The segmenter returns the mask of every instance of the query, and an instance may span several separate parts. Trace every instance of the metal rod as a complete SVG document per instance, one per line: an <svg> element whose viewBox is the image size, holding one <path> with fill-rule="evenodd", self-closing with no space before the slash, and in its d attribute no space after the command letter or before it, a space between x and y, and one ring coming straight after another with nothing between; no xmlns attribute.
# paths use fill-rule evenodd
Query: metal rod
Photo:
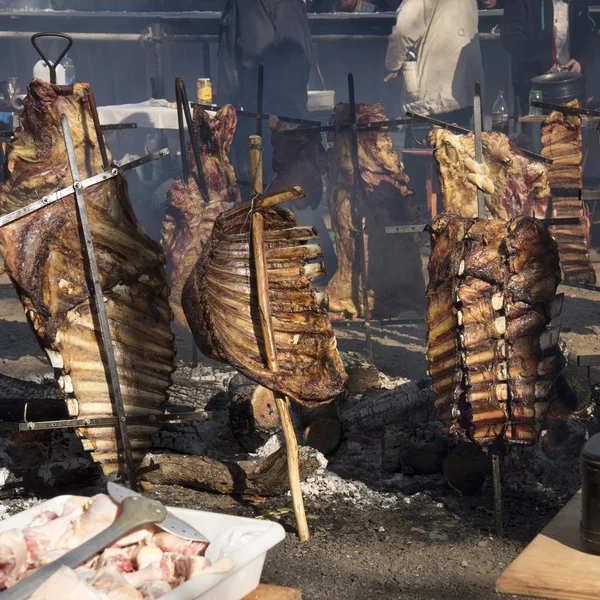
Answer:
<svg viewBox="0 0 600 600"><path fill-rule="evenodd" d="M176 96L176 100L178 123L181 156L182 168L182 178L184 183L188 185L189 179L189 168L186 143L185 142L185 133L183 109L183 102L178 78L176 80L175 88Z"/></svg>
<svg viewBox="0 0 600 600"><path fill-rule="evenodd" d="M101 125L100 128L104 131L122 130L129 129L137 129L137 123L120 123L118 124L109 124ZM10 138L14 136L14 130L0 130L0 137Z"/></svg>
<svg viewBox="0 0 600 600"><path fill-rule="evenodd" d="M496 533L499 538L503 537L502 499L501 485L500 458L495 451L492 455L493 478L494 498L494 509L496 529Z"/></svg>
<svg viewBox="0 0 600 600"><path fill-rule="evenodd" d="M197 346L195 342L195 340L192 335L192 365L194 368L198 367L199 363L198 347Z"/></svg>
<svg viewBox="0 0 600 600"><path fill-rule="evenodd" d="M464 128L457 125L451 124L411 111L406 111L406 116L418 121L430 123L435 126L460 134L466 134L473 133L470 129ZM553 160L536 153L520 148L517 149L525 156L533 160L547 164L552 164Z"/></svg>
<svg viewBox="0 0 600 600"><path fill-rule="evenodd" d="M257 102L257 114L262 114L263 110L264 90L264 64L260 63L258 69L258 79ZM257 117L256 130L256 135L262 138L262 118Z"/></svg>
<svg viewBox="0 0 600 600"><path fill-rule="evenodd" d="M192 116L190 110L186 87L182 78L177 78L177 85L179 86L184 114L186 119L190 140L196 164L198 176L198 186L205 202L208 203L210 200L209 192L202 164L199 150L198 141L195 135Z"/></svg>
<svg viewBox="0 0 600 600"><path fill-rule="evenodd" d="M368 131L384 129L391 129L401 125L407 125L411 123L411 119L399 119L366 123L352 124L321 125L321 126L287 130L280 133L290 135L312 133L335 132L344 131L350 129L360 131Z"/></svg>
<svg viewBox="0 0 600 600"><path fill-rule="evenodd" d="M74 193L74 186L68 186L68 187L43 197L39 200L33 202L12 212L0 217L0 228L25 216L52 204ZM99 174L80 182L81 184L81 189L85 189L133 169L153 160L157 160L169 154L168 148L166 148L154 153L125 163L105 172Z"/></svg>
<svg viewBox="0 0 600 600"><path fill-rule="evenodd" d="M152 40L154 41L155 69L156 81L156 89L158 98L161 99L165 97L163 62L161 30L161 25L155 22L151 27Z"/></svg>
<svg viewBox="0 0 600 600"><path fill-rule="evenodd" d="M137 490L137 484L135 466L133 460L126 422L126 415L119 381L118 370L112 342L99 271L94 250L93 239L88 218L87 211L79 176L74 147L67 118L65 115L61 115L61 122L75 194L77 207L83 235L83 244L84 252L90 272L92 285L90 291L93 297L97 312L100 329L101 344L105 354L108 370L106 379L118 417L118 427L123 447L122 449L131 489Z"/></svg>
<svg viewBox="0 0 600 600"><path fill-rule="evenodd" d="M87 418L58 420L54 421L44 421L36 422L26 421L18 424L19 431L33 431L66 429L82 427L88 428L103 427L111 427L120 425L118 417L89 417ZM170 422L178 422L190 420L207 420L213 417L211 412L188 412L183 413L160 415L136 415L126 416L125 423L129 425L139 425Z"/></svg>
<svg viewBox="0 0 600 600"><path fill-rule="evenodd" d="M483 164L483 143L482 139L483 123L482 111L481 90L479 82L475 82L474 108L475 150L475 159L479 164ZM477 187L477 195L478 217L483 220L486 216L485 197L483 191Z"/></svg>
<svg viewBox="0 0 600 600"><path fill-rule="evenodd" d="M359 223L359 208L366 198L363 187L362 176L360 168L358 131L353 127L352 132L352 156L354 175L353 221L357 237L357 250L360 249L358 258L360 262L362 285L359 291L362 303L366 348L368 361L373 365L373 354L368 297L368 262L366 242L366 223L364 219ZM351 124L356 125L357 121L354 80L353 73L348 73L348 86Z"/></svg>
<svg viewBox="0 0 600 600"><path fill-rule="evenodd" d="M428 231L429 227L429 224L414 224L416 225L411 225L389 226L385 227L385 234L400 234L419 233ZM548 226L557 226L580 225L580 219L576 217L570 218L534 219L537 221L545 224Z"/></svg>
<svg viewBox="0 0 600 600"><path fill-rule="evenodd" d="M600 110L582 108L572 107L539 101L532 101L531 104L534 107L561 112L565 114L580 116L585 116L600 117Z"/></svg>
<svg viewBox="0 0 600 600"><path fill-rule="evenodd" d="M98 143L102 159L103 168L106 170L109 168L109 164L105 140L102 131L99 119L97 107L92 89L91 88L87 88L88 101L90 106L91 114L98 141Z"/></svg>
<svg viewBox="0 0 600 600"><path fill-rule="evenodd" d="M281 121L296 124L311 126L320 126L322 122L318 121L274 115ZM251 118L254 119L259 118L263 120L268 120L272 115L258 113L242 109L236 108L236 114L241 117ZM193 108L194 107L198 106L206 110L219 111L224 107L214 104L192 103Z"/></svg>

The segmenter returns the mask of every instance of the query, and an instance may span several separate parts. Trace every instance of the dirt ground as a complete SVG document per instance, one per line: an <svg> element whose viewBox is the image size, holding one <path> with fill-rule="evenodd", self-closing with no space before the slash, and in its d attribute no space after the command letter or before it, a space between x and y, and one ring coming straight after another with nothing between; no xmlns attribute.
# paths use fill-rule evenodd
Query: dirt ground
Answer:
<svg viewBox="0 0 600 600"><path fill-rule="evenodd" d="M371 600L385 599L486 600L497 597L494 588L495 580L528 543L569 499L578 487L577 462L575 458L555 467L569 471L558 473L551 482L529 482L525 485L505 485L503 490L505 534L503 540L495 537L492 507L492 492L488 481L479 495L464 498L443 483L429 486L414 480L410 494L399 495L400 501L390 508L373 507L357 508L353 502L342 497L332 499L308 498L307 503L312 540L301 545L293 529L294 520L289 497L241 504L237 499L173 487L157 486L148 493L171 505L213 510L277 520L289 530L285 542L269 552L263 574L264 582L301 588L305 600ZM26 323L21 306L7 278L3 275L0 279L0 373L26 379L36 379L52 373ZM391 327L374 327L374 359L379 369L391 376L419 379L427 375L424 351L425 325L408 324ZM578 354L600 354L600 294L563 286L566 297L563 312L563 338L567 343L573 363ZM364 339L360 325L336 326L340 350L364 352ZM17 499L2 491L0 503L7 515L20 509L24 496ZM178 332L178 360L191 360L190 336ZM594 263L600 267L600 255L594 251ZM387 482L385 492L393 491L393 481ZM366 486L378 485L365 475Z"/></svg>

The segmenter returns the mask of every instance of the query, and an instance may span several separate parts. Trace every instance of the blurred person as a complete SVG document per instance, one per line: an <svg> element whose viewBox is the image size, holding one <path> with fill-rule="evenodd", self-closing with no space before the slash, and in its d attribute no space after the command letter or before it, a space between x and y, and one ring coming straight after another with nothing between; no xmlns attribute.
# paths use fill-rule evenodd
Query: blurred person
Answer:
<svg viewBox="0 0 600 600"><path fill-rule="evenodd" d="M265 66L264 92L264 112L289 116L302 116L306 113L308 79L313 60L313 51L305 0L227 0L221 19L218 56L219 68L217 88L219 103L229 103L255 111L257 96L258 68L261 63Z"/></svg>
<svg viewBox="0 0 600 600"><path fill-rule="evenodd" d="M590 15L587 0L507 0L501 25L501 37L504 47L511 54L514 92L522 114L528 114L529 95L532 78L547 73L556 72L560 69L572 72L586 72L594 59L591 44L596 27Z"/></svg>
<svg viewBox="0 0 600 600"><path fill-rule="evenodd" d="M397 11L397 21L389 38L386 65L393 78L402 76L402 93L401 100L404 111L411 110L432 117L467 126L472 114L475 81L483 82L483 71L478 29L477 0L404 0Z"/></svg>
<svg viewBox="0 0 600 600"><path fill-rule="evenodd" d="M256 112L258 91L258 70L260 63L264 64L264 94L263 113L291 117L305 117L307 110L307 93L310 70L314 60L312 43L308 21L306 4L304 0L227 0L221 19L218 56L217 100L219 104L229 103ZM254 133L256 125L252 119L238 119L238 131L234 143L235 159L238 175L246 175L248 170L247 155L248 136ZM265 181L269 181L271 152L270 144L264 144Z"/></svg>
<svg viewBox="0 0 600 600"><path fill-rule="evenodd" d="M473 115L474 87L477 81L483 84L483 69L478 30L478 17L477 0L403 0L397 11L397 21L389 38L386 62L391 78L401 77L401 103L404 111L408 110L468 128ZM418 204L423 205L425 200L425 163L423 159L405 153L403 160ZM409 148L418 144L412 137L422 138L418 141L427 146L423 138L430 127L412 127L412 135L406 134L405 146Z"/></svg>

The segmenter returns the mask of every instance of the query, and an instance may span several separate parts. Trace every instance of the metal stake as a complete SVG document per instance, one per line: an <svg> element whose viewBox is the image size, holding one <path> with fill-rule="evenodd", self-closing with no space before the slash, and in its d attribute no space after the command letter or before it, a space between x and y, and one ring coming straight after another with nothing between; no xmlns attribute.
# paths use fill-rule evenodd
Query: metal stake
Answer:
<svg viewBox="0 0 600 600"><path fill-rule="evenodd" d="M102 160L103 167L106 171L109 166L106 144L100 123L94 95L92 90L89 88L87 89L88 101L90 106L91 114L95 129Z"/></svg>
<svg viewBox="0 0 600 600"><path fill-rule="evenodd" d="M482 116L482 111L481 88L479 82L475 82L474 110L474 120L475 142L475 160L480 164L484 163L483 162L482 129L483 129ZM477 187L478 215L479 219L485 219L486 215L485 199L483 191Z"/></svg>
<svg viewBox="0 0 600 600"><path fill-rule="evenodd" d="M181 154L182 170L182 179L185 184L188 184L189 180L189 167L187 157L187 148L185 142L184 116L183 113L183 102L179 82L180 81L176 80L175 90L176 94L176 101L178 121L179 137Z"/></svg>
<svg viewBox="0 0 600 600"><path fill-rule="evenodd" d="M83 237L84 254L87 260L90 273L92 286L90 291L93 296L99 322L102 345L107 361L108 372L107 381L116 410L119 423L118 427L123 447L122 449L124 457L130 485L133 490L137 490L136 473L131 450L126 422L126 415L119 381L118 372L106 309L104 303L104 296L100 280L99 271L94 250L93 241L77 165L74 147L68 121L66 115L61 115L61 125L63 132L73 184Z"/></svg>
<svg viewBox="0 0 600 600"><path fill-rule="evenodd" d="M258 68L258 80L257 103L257 113L261 115L263 110L264 90L264 64L261 63ZM262 138L262 119L259 117L257 117L257 124L256 135Z"/></svg>
<svg viewBox="0 0 600 600"><path fill-rule="evenodd" d="M186 120L192 148L196 164L198 175L198 186L202 196L206 203L210 202L209 192L200 157L200 154L197 140L194 133L193 121L189 106L188 98L186 88L182 78L176 78L176 84L180 91L180 99Z"/></svg>
<svg viewBox="0 0 600 600"><path fill-rule="evenodd" d="M494 496L494 508L496 529L496 533L499 538L503 537L502 501L501 492L500 456L495 451L492 455L493 478Z"/></svg>
<svg viewBox="0 0 600 600"><path fill-rule="evenodd" d="M365 240L365 234L366 224L360 220L359 207L366 199L364 191L359 159L359 145L358 138L354 81L353 74L349 72L348 83L352 140L352 155L354 175L353 222L357 239L357 246L361 251L356 253L360 256L361 275L362 283L361 295L367 356L368 361L373 365L373 354L368 297L368 281L367 250Z"/></svg>

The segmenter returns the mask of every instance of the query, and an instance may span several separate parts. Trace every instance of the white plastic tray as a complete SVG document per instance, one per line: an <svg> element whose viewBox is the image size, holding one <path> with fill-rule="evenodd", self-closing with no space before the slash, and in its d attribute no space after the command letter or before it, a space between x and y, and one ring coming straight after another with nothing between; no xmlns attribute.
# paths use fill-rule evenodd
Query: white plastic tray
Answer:
<svg viewBox="0 0 600 600"><path fill-rule="evenodd" d="M161 598L161 600L240 600L258 587L267 551L285 539L285 530L278 524L272 522L179 508L168 508L173 514L195 527L212 540L221 532L230 528L251 526L258 533L250 542L228 554L235 564L233 571L223 574L201 575L187 582ZM15 528L21 529L27 527L35 517L46 509L60 514L65 503L71 496L59 496L0 522L0 532Z"/></svg>

